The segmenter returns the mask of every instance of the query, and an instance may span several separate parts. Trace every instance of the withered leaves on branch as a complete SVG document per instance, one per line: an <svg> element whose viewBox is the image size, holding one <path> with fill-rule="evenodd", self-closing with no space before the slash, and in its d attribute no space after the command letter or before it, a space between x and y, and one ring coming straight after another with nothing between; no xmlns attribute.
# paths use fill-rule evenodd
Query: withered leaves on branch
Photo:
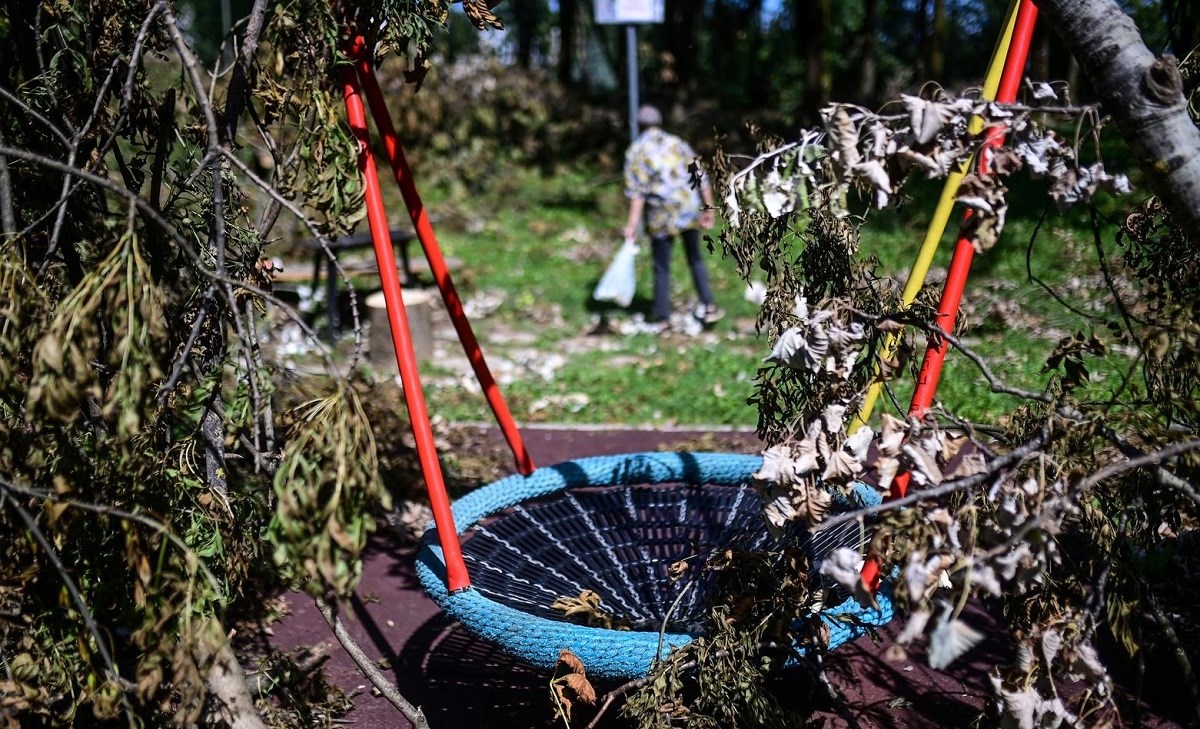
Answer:
<svg viewBox="0 0 1200 729"><path fill-rule="evenodd" d="M1084 359L1084 355L1102 356L1107 353L1107 348L1101 339L1095 334L1085 335L1081 332L1076 332L1073 336L1060 339L1055 348L1047 358L1043 373L1063 369L1062 384L1064 391L1070 391L1087 383L1090 376Z"/></svg>
<svg viewBox="0 0 1200 729"><path fill-rule="evenodd" d="M463 8L467 16L475 27L481 30L489 28L504 30L503 22L491 11L500 4L500 0L462 0Z"/></svg>
<svg viewBox="0 0 1200 729"><path fill-rule="evenodd" d="M1071 142L1035 120L1033 112L1047 112L1048 108L998 104L967 96L927 98L906 95L901 97L908 114L889 116L851 105L835 104L822 109L823 128L801 131L798 141L775 147L730 176L723 202L731 227L740 228L746 216L763 215L774 218L809 210L824 210L841 217L849 215L848 193L856 187L870 194L874 208L886 207L912 173L938 179L965 168L981 150L988 135L979 133L973 121L1008 132L1000 149L988 151L988 177L968 176L958 198L977 213L965 230L980 251L992 248L1003 229L1007 204L1003 178L1024 167L1032 177L1048 179L1050 196L1060 208L1090 201L1099 187L1117 195L1130 191L1126 175L1109 173L1100 161L1082 165ZM1086 107L1049 110L1067 116L1086 116L1094 111Z"/></svg>

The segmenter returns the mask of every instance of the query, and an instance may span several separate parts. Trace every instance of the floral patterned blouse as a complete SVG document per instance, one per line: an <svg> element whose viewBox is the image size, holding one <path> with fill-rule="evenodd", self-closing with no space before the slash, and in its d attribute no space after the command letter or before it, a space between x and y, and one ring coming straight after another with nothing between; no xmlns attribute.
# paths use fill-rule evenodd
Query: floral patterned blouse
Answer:
<svg viewBox="0 0 1200 729"><path fill-rule="evenodd" d="M701 200L698 192L692 185L692 177L688 167L698 156L687 142L656 127L646 130L637 137L626 152L624 173L626 196L631 199L641 196L645 201L645 225L650 237L673 236L684 230L698 227L698 217L701 210ZM707 178L702 178L702 186L708 187Z"/></svg>

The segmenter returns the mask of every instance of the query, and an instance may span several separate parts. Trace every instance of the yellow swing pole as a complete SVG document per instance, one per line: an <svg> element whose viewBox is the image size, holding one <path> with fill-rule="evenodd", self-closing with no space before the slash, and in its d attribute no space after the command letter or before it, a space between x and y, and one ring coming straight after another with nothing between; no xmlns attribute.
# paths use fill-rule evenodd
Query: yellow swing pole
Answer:
<svg viewBox="0 0 1200 729"><path fill-rule="evenodd" d="M924 283L936 251L951 215L959 186L971 164L970 159L948 175L920 249L911 269L902 296L902 304L906 308L912 304ZM993 52L982 89L982 98L989 101L995 98L1014 30L1019 0L1010 0L1001 35ZM869 420L883 389L883 380L877 379L870 385L861 409L848 428L848 432L852 433ZM885 359L894 356L899 339L899 334L888 334L883 341L881 355ZM982 120L975 116L970 123L970 132L975 133L982 131Z"/></svg>

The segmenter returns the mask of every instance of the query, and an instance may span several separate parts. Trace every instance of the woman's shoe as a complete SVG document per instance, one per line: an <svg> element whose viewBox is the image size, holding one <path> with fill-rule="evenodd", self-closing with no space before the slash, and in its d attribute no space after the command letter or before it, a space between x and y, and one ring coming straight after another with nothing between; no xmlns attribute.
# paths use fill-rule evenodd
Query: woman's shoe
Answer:
<svg viewBox="0 0 1200 729"><path fill-rule="evenodd" d="M709 325L713 324L721 320L725 315L724 310L714 304L710 304L703 307L699 318L704 324Z"/></svg>

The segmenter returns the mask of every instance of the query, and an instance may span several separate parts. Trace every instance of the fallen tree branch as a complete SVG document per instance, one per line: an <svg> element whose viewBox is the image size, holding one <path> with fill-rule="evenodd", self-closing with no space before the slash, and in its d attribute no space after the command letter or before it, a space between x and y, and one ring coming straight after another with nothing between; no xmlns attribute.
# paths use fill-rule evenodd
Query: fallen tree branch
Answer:
<svg viewBox="0 0 1200 729"><path fill-rule="evenodd" d="M857 521L876 514L899 509L918 502L982 485L1003 470L1019 462L1034 453L1051 439L1049 432L1045 428L1034 437L1020 446L988 463L985 471L974 475L944 482L935 487L923 489L915 489L903 497L860 509L836 515L809 527L809 532L814 534L851 521Z"/></svg>
<svg viewBox="0 0 1200 729"><path fill-rule="evenodd" d="M635 690L642 688L655 680L655 674L651 674L627 682L605 694L600 708L590 722L586 725L585 729L595 729L602 718L616 700ZM685 663L678 667L680 671L690 670L698 665L696 661L692 660Z"/></svg>
<svg viewBox="0 0 1200 729"><path fill-rule="evenodd" d="M1192 439L1171 444L1151 453L1132 458L1126 461L1113 463L1097 471L1079 482L1075 488L1076 492L1081 492L1107 479L1126 471L1149 466L1155 467L1160 465L1163 461L1194 450L1200 450L1200 439Z"/></svg>
<svg viewBox="0 0 1200 729"><path fill-rule="evenodd" d="M0 157L0 232L5 236L13 236L16 232L16 220L13 206L11 177L6 157ZM3 130L0 130L0 145L4 144Z"/></svg>
<svg viewBox="0 0 1200 729"><path fill-rule="evenodd" d="M1200 494L1194 486L1168 470L1160 464L1152 464L1150 467L1156 481L1161 485L1173 489L1193 502L1196 506L1200 507ZM1142 458L1149 455L1131 444L1121 435L1106 428L1102 434L1116 445L1127 458Z"/></svg>
<svg viewBox="0 0 1200 729"><path fill-rule="evenodd" d="M24 523L29 533L38 544L57 572L95 645L98 652L105 666L109 679L117 682L124 687L123 680L113 659L105 638L95 621L91 611L75 581L59 557L58 552L27 510L5 491L0 497L0 508L7 503L17 514ZM135 726L133 710L126 694L123 690L119 696L127 721L131 727Z"/></svg>
<svg viewBox="0 0 1200 729"><path fill-rule="evenodd" d="M327 603L321 597L314 597L315 604L342 646L361 671L381 694L406 717L415 729L430 729L427 720L420 708L415 706L402 695L394 684L387 680L349 633L340 619Z"/></svg>
<svg viewBox="0 0 1200 729"><path fill-rule="evenodd" d="M1112 115L1152 188L1164 200L1174 217L1193 240L1200 240L1200 131L1188 116L1181 75L1172 56L1156 56L1147 48L1134 22L1114 0L1036 0L1036 4L1079 63L1104 103L1105 110Z"/></svg>
<svg viewBox="0 0 1200 729"><path fill-rule="evenodd" d="M222 717L232 729L267 729L255 705L245 673L226 639L209 655L200 654L203 660L212 659L212 664L205 681L210 693L217 698L223 707ZM199 641L202 652L206 646L205 641Z"/></svg>

